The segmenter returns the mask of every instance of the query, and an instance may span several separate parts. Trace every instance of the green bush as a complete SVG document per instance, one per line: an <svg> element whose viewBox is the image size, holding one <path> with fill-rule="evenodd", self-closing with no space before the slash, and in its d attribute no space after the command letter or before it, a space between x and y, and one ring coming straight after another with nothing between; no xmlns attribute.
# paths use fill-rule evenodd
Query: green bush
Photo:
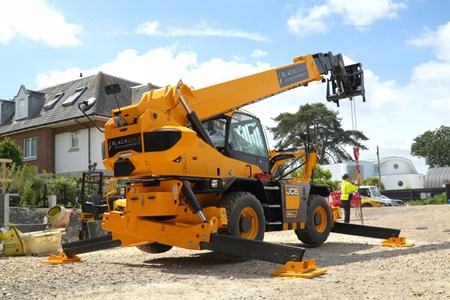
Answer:
<svg viewBox="0 0 450 300"><path fill-rule="evenodd" d="M433 197L421 200L413 201L408 202L412 205L431 205L444 204L448 204L445 192L444 193L433 196Z"/></svg>
<svg viewBox="0 0 450 300"><path fill-rule="evenodd" d="M44 196L45 190L45 185L41 178L37 174L38 169L36 166L24 165L17 168L16 169L14 165L10 170L12 181L9 185L8 190L9 193L16 193L21 195L21 205L36 205L36 201L40 199Z"/></svg>
<svg viewBox="0 0 450 300"><path fill-rule="evenodd" d="M36 201L36 195L34 190L30 187L25 187L22 194L21 199L21 205L29 205L34 206Z"/></svg>
<svg viewBox="0 0 450 300"><path fill-rule="evenodd" d="M48 194L52 194L57 196L57 203L63 205L67 206L71 206L75 203L77 194L77 184L76 180L72 178L68 178L60 176L57 176L48 181Z"/></svg>
<svg viewBox="0 0 450 300"><path fill-rule="evenodd" d="M40 205L44 204L42 200L50 195L56 195L58 204L69 206L74 203L76 199L77 187L76 180L72 178L67 178L60 176L56 176L50 173L46 173L38 174L38 169L36 166L24 165L17 168L14 166L10 168L8 177L13 179L8 188L8 192L21 195L21 205Z"/></svg>

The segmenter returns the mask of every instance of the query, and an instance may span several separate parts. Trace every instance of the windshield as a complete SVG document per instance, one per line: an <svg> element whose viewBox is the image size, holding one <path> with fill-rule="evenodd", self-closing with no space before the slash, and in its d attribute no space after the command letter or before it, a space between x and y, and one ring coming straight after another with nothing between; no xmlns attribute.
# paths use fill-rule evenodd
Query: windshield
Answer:
<svg viewBox="0 0 450 300"><path fill-rule="evenodd" d="M268 157L268 152L265 141L265 137L258 119L249 115L245 114L238 113L234 113L231 120L231 124L229 134L229 143L230 149L264 157Z"/></svg>
<svg viewBox="0 0 450 300"><path fill-rule="evenodd" d="M370 187L372 195L374 196L372 197L381 198L381 194L378 188L379 187L373 186L371 187Z"/></svg>

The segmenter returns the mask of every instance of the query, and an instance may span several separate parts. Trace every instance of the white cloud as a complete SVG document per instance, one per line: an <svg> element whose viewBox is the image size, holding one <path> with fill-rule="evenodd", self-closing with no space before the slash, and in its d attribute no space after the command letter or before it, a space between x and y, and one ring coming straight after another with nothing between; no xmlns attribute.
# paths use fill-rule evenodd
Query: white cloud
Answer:
<svg viewBox="0 0 450 300"><path fill-rule="evenodd" d="M79 75L81 73L86 76L87 75L84 71L77 67L72 67L63 71L57 70L52 70L45 73L41 73L37 75L36 80L39 89L48 87L67 82L75 80Z"/></svg>
<svg viewBox="0 0 450 300"><path fill-rule="evenodd" d="M159 26L159 22L157 21L149 21L147 22L146 22L139 24L137 30L135 31L139 34L149 35L153 35L157 33L157 30Z"/></svg>
<svg viewBox="0 0 450 300"><path fill-rule="evenodd" d="M416 84L431 83L433 84L429 87L437 85L444 82L448 82L450 77L450 63L444 62L433 61L429 61L418 65L413 68L412 78L412 82Z"/></svg>
<svg viewBox="0 0 450 300"><path fill-rule="evenodd" d="M446 24L439 26L437 30L433 31L428 28L423 29L425 32L419 37L408 41L408 44L419 47L431 47L435 50L437 54L437 58L446 62L450 62L450 22L447 22Z"/></svg>
<svg viewBox="0 0 450 300"><path fill-rule="evenodd" d="M217 58L202 62L198 62L197 55L193 52L181 52L177 51L177 46L172 46L152 49L143 54L139 54L136 50L128 49L121 51L113 61L85 70L74 67L62 71L58 70L52 70L48 72L39 74L37 80L38 89L77 79L80 72L85 76L96 74L99 71L145 84L150 82L158 86L172 85L176 84L180 79L187 84L198 88L258 72L269 68L269 64L263 64L259 63L255 65L240 63L237 61L227 61Z"/></svg>
<svg viewBox="0 0 450 300"><path fill-rule="evenodd" d="M82 26L75 24L66 22L63 15L50 7L44 2L40 0L16 0L12 1L3 1L0 5L0 43L8 43L14 38L24 38L36 42L43 42L53 47L70 46L74 46L80 44L78 36L82 31Z"/></svg>
<svg viewBox="0 0 450 300"><path fill-rule="evenodd" d="M253 57L257 57L255 58L260 57L267 56L268 54L268 52L258 49L254 51L253 51L250 56Z"/></svg>
<svg viewBox="0 0 450 300"><path fill-rule="evenodd" d="M316 34L321 34L326 33L328 29L326 24L324 23L323 19L327 17L332 14L332 13L328 7L324 5L325 6L316 6L306 12L302 10L300 11L294 16L290 18L287 23L289 31L292 32L301 37Z"/></svg>
<svg viewBox="0 0 450 300"><path fill-rule="evenodd" d="M354 98L357 115L357 129L363 132L370 139L366 144L370 150L361 152L361 159L369 159L376 158L375 151L378 145L383 157L388 153L401 153L400 156L412 159L408 155L413 139L428 130L433 130L441 125L449 125L450 95L448 88L450 84L450 76L446 75L449 69L443 64L428 65L424 63L416 68L409 84L401 86L394 81L385 81L370 70L364 70L367 103L362 103L361 97ZM37 79L40 88L76 79L81 71L86 76L94 74L100 71L145 84L149 82L162 86L175 84L181 79L189 86L199 88L262 71L276 66L271 66L267 63L250 64L235 60L228 61L218 58L200 61L195 52L180 51L176 45L169 47L155 48L141 54L132 49L123 50L110 62L85 70L75 67L65 70L54 70L39 75ZM339 112L343 128L348 130L352 129L350 101L341 99L339 108L325 100L326 84L313 83L305 87L301 87L266 99L258 103L244 107L261 118L263 125L271 127L276 125L272 119L282 112L296 112L300 106L309 103L326 103L329 108ZM425 173L426 169L422 159L420 166L416 165L420 172ZM350 64L352 60L344 56L345 63ZM275 145L269 132L270 145ZM286 64L292 62L287 57Z"/></svg>
<svg viewBox="0 0 450 300"><path fill-rule="evenodd" d="M434 31L427 28L423 34L419 37L408 41L408 44L419 47L430 47L434 49L436 54L437 60L432 60L419 64L413 68L410 87L417 91L423 96L422 100L425 104L426 108L449 114L450 110L450 95L449 91L450 81L450 21L445 24L440 26ZM446 124L440 124L448 126L448 120Z"/></svg>
<svg viewBox="0 0 450 300"><path fill-rule="evenodd" d="M394 2L394 0L383 0L371 1L369 5L366 1L355 0L327 0L324 4L315 6L310 9L300 9L298 13L290 18L287 23L288 30L301 37L316 34L322 34L328 32L328 25L332 16L337 15L341 16L344 24L357 27L359 29L363 29L380 19L392 19L398 17L398 11L406 8L406 4L402 2Z"/></svg>
<svg viewBox="0 0 450 300"><path fill-rule="evenodd" d="M261 34L243 31L242 30L218 28L214 27L203 21L191 28L183 27L166 26L164 29L158 30L160 27L159 22L155 21L145 22L138 25L136 32L142 34L148 35L169 37L192 36L199 36L222 37L240 38L253 40L265 42L269 40Z"/></svg>
<svg viewBox="0 0 450 300"><path fill-rule="evenodd" d="M392 0L380 0L367 2L358 0L329 0L327 4L334 13L341 15L345 23L357 27L364 27L370 25L378 20L385 19L393 19L398 17L398 11L406 8L406 4L402 2L395 2Z"/></svg>

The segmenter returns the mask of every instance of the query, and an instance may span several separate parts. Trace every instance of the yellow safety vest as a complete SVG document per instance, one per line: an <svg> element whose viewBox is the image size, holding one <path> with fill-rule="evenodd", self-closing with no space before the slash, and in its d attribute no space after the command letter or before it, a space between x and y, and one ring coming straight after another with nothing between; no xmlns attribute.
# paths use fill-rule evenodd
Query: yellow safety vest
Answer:
<svg viewBox="0 0 450 300"><path fill-rule="evenodd" d="M347 180L343 180L341 187L341 194L340 199L343 200L349 200L349 194L358 190L358 187L354 185L348 181Z"/></svg>

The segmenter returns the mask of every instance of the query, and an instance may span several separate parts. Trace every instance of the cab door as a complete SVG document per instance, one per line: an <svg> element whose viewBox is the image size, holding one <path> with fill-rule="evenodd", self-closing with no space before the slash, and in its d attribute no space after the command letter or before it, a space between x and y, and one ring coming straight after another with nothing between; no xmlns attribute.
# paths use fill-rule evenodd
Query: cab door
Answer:
<svg viewBox="0 0 450 300"><path fill-rule="evenodd" d="M237 112L234 113L229 121L227 135L226 150L230 157L251 164L259 166L265 173L269 173L269 155L266 140L263 129L259 120L255 117L244 113Z"/></svg>

